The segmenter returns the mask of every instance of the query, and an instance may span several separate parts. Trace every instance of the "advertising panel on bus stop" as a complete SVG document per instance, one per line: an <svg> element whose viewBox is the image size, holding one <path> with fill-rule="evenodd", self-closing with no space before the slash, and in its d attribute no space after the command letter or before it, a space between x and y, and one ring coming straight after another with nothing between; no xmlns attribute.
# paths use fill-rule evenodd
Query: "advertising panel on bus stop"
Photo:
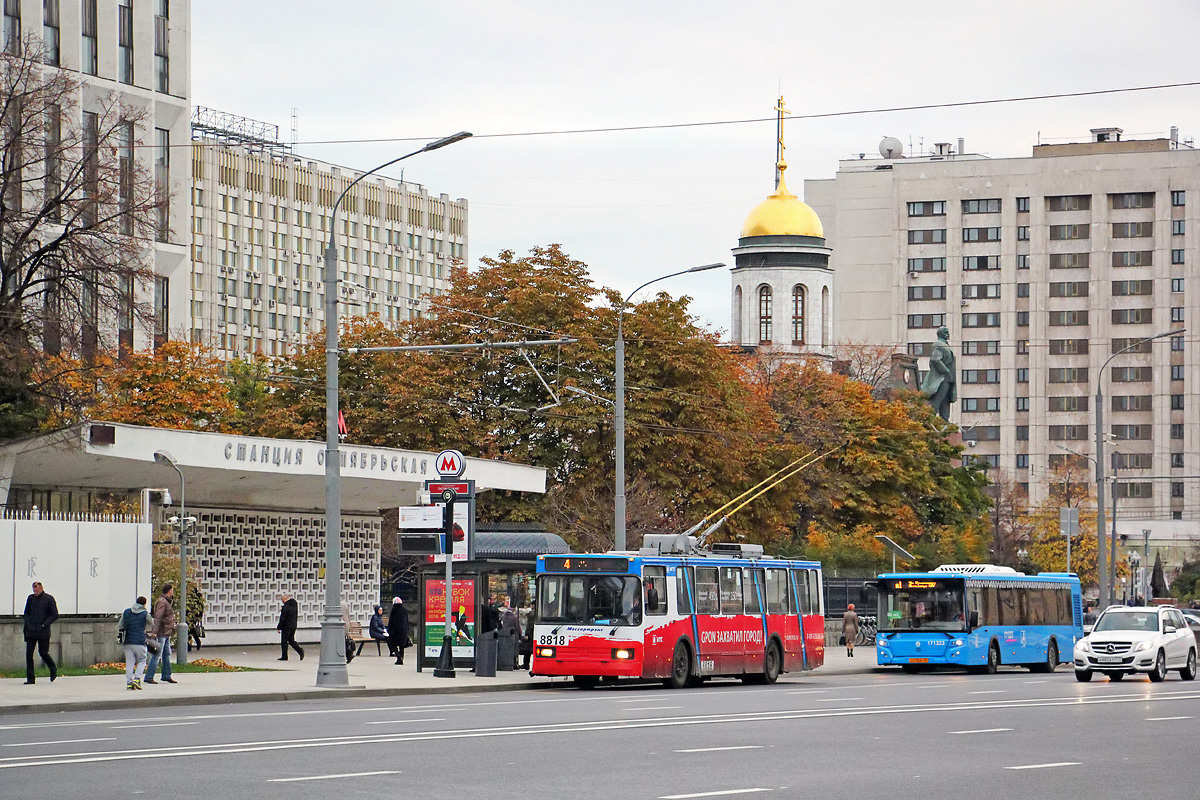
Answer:
<svg viewBox="0 0 1200 800"><path fill-rule="evenodd" d="M475 618L475 579L453 579L452 610L454 617L454 635L452 653L454 659L470 660L474 658ZM445 581L426 577L425 584L424 615L422 655L428 658L437 659L443 645L445 625Z"/></svg>

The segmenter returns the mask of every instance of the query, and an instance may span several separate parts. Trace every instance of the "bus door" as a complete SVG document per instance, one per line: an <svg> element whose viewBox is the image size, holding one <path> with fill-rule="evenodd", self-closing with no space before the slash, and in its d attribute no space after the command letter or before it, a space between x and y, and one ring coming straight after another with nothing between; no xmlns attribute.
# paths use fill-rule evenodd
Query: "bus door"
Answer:
<svg viewBox="0 0 1200 800"><path fill-rule="evenodd" d="M793 569L793 574L797 590L798 608L801 619L801 630L804 637L808 668L812 669L823 664L825 631L821 605L821 589L818 569Z"/></svg>
<svg viewBox="0 0 1200 800"><path fill-rule="evenodd" d="M734 627L736 618L731 619L723 610L732 608L732 590L726 591L728 584L722 584L722 572L733 569L697 565L695 569L696 621L699 637L699 674L704 675L714 675L729 674L735 661L740 661L740 649L734 650ZM737 588L740 614L740 570L737 570ZM740 663L736 669L740 673Z"/></svg>
<svg viewBox="0 0 1200 800"><path fill-rule="evenodd" d="M668 599L667 588L666 567L659 565L644 565L643 570L644 617L643 644L643 676L648 677L665 677L669 675L669 665L677 637L670 634L667 612Z"/></svg>
<svg viewBox="0 0 1200 800"><path fill-rule="evenodd" d="M800 631L800 621L792 600L793 594L790 589L787 570L780 568L767 568L764 575L764 590L768 623L768 633L779 636L783 647L783 667L785 671L803 666L802 641Z"/></svg>
<svg viewBox="0 0 1200 800"><path fill-rule="evenodd" d="M765 644L767 640L769 621L764 614L764 601L763 570L759 568L744 568L743 573L744 601L745 615L743 622L744 637L743 646L743 665L745 673L758 673L763 671L764 665Z"/></svg>

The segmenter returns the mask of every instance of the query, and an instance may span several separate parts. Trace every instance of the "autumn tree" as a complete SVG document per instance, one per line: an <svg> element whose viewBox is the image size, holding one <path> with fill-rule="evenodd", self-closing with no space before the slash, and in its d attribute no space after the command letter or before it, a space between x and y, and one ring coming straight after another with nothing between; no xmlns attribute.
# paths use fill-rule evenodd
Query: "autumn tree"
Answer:
<svg viewBox="0 0 1200 800"><path fill-rule="evenodd" d="M137 301L135 288L153 278L147 244L164 232L167 188L135 154L152 122L145 109L124 105L112 94L90 95L86 110L82 109L83 84L69 71L45 66L43 45L33 35L0 53L0 438L31 430L43 415L39 383L31 379L42 352L92 355L110 345L136 321L151 322L153 309Z"/></svg>
<svg viewBox="0 0 1200 800"><path fill-rule="evenodd" d="M1077 573L1085 586L1098 584L1096 514L1094 493L1087 477L1086 460L1073 454L1054 461L1049 473L1047 499L1029 511L1029 524L1030 530L1027 567L1040 571L1067 571L1067 540L1062 534L1060 523L1060 510L1064 507L1079 509L1079 532L1071 538L1070 571Z"/></svg>

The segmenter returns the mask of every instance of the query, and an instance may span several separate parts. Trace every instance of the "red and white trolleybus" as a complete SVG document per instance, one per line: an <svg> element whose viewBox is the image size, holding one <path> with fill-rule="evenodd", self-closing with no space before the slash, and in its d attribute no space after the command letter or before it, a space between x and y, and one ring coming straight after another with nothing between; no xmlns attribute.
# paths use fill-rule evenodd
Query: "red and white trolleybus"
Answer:
<svg viewBox="0 0 1200 800"><path fill-rule="evenodd" d="M590 687L603 678L659 679L676 689L713 676L739 677L749 683L772 683L784 672L815 669L823 663L825 641L820 563L764 557L761 545L714 544L711 550L698 550L693 537L652 535L639 552L539 556L537 567L537 602L531 673L542 676L571 676L580 687Z"/></svg>

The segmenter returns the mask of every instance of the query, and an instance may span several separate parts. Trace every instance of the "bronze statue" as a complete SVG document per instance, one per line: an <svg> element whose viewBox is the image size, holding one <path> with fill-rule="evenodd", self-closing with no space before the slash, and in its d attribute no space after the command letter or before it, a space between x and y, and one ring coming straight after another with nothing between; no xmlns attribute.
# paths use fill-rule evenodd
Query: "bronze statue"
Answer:
<svg viewBox="0 0 1200 800"><path fill-rule="evenodd" d="M949 328L942 327L937 331L938 341L934 346L931 354L929 367L921 386L922 393L928 398L936 413L945 420L949 420L950 404L957 400L957 380L955 356L949 344Z"/></svg>

